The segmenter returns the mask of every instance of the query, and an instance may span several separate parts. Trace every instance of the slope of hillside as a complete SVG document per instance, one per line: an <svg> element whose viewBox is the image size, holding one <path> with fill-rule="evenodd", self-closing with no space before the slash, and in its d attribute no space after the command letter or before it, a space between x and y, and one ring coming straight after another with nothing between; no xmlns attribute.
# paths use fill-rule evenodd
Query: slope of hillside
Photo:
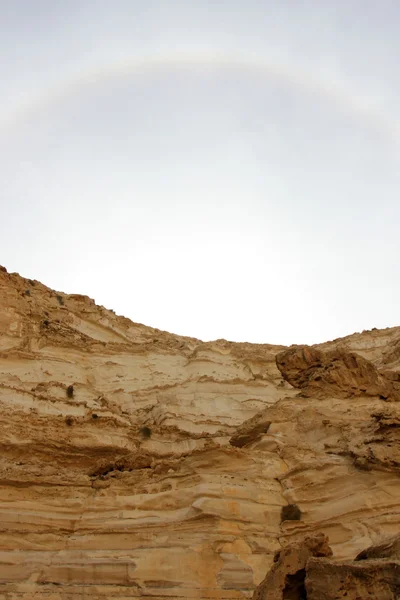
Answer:
<svg viewBox="0 0 400 600"><path fill-rule="evenodd" d="M206 343L153 329L115 315L85 296L64 294L0 269L0 409L1 413L0 504L2 523L0 534L0 598L71 600L76 598L121 599L148 597L157 600L168 598L249 598L272 564L275 551L312 533L328 534L335 559L348 559L387 533L400 532L400 412L398 407L400 370L400 328L366 332L310 348L233 343L222 340ZM288 504L298 507L294 513L284 509Z"/></svg>

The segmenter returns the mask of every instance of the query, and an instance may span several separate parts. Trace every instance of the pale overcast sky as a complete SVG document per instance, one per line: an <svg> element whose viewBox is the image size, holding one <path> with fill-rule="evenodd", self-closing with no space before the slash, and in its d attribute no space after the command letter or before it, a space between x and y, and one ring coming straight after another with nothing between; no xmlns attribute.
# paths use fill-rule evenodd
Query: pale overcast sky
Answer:
<svg viewBox="0 0 400 600"><path fill-rule="evenodd" d="M0 0L0 199L0 264L63 292L88 294L99 303L140 323L199 338L278 343L315 343L370 328L400 325L400 261L400 2L396 0L51 0Z"/></svg>

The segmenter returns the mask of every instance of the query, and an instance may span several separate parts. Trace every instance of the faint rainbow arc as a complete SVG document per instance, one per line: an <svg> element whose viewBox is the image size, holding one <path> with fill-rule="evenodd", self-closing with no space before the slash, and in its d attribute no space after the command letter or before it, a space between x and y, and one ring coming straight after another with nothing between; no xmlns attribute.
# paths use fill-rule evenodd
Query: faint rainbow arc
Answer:
<svg viewBox="0 0 400 600"><path fill-rule="evenodd" d="M119 78L160 71L192 69L244 71L266 77L298 90L327 100L341 109L382 132L394 141L400 141L400 124L388 118L383 109L369 104L342 86L325 81L306 72L291 68L282 63L253 59L246 59L232 56L202 55L170 55L126 60L87 69L27 100L5 115L0 115L0 133L6 134L21 127L33 117L73 96L79 94L80 90Z"/></svg>

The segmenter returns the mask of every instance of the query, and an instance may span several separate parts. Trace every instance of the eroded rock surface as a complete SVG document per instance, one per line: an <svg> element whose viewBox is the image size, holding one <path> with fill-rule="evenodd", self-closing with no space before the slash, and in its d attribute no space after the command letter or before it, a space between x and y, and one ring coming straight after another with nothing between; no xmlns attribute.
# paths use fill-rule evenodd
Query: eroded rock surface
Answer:
<svg viewBox="0 0 400 600"><path fill-rule="evenodd" d="M396 536L364 551L353 561L336 562L332 557L332 552L325 535L320 534L315 536L307 537L301 542L291 543L283 550L276 554L274 564L262 583L255 589L253 600L340 600L344 598L348 600L396 600L400 593L400 563L399 558L400 536Z"/></svg>
<svg viewBox="0 0 400 600"><path fill-rule="evenodd" d="M357 562L351 562L337 563L326 560L310 559L307 565L306 588L306 600L340 600L344 598L348 600L398 600L400 593L400 562L387 560L372 560L361 563Z"/></svg>
<svg viewBox="0 0 400 600"><path fill-rule="evenodd" d="M287 599L300 600L307 597L305 585L306 569L308 562L311 557L328 557L332 556L332 551L328 543L328 539L322 534L311 537L307 537L300 542L291 544L275 554L273 566L263 581L257 588L253 596L253 600L276 600Z"/></svg>
<svg viewBox="0 0 400 600"><path fill-rule="evenodd" d="M373 545L367 548L358 554L355 559L356 561L374 559L382 559L391 558L400 559L400 535L396 535L391 537L390 537L378 544Z"/></svg>
<svg viewBox="0 0 400 600"><path fill-rule="evenodd" d="M272 564L275 552L314 534L327 534L336 559L348 560L386 534L400 532L400 416L397 389L400 366L400 328L367 332L308 349L217 341L207 343L162 332L118 316L84 296L64 294L0 269L0 511L0 599L49 600L132 598L250 598ZM300 519L282 519L282 507L296 505ZM290 368L282 369L282 352L295 356ZM336 351L342 357L335 366L331 357ZM316 377L315 360L325 366Z"/></svg>
<svg viewBox="0 0 400 600"><path fill-rule="evenodd" d="M277 365L285 380L295 387L301 389L309 395L321 394L325 396L330 395L349 397L366 395L371 396L378 396L383 400L392 400L399 401L400 397L397 386L385 374L380 372L370 361L355 353L336 349L325 352L317 348L306 347L293 347L278 354L276 358Z"/></svg>

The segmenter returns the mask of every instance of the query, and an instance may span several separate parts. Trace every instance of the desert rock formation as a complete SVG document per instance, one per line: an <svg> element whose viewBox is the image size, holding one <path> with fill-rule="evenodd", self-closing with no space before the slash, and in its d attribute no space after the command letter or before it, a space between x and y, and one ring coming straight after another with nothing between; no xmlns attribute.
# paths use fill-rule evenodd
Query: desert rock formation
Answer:
<svg viewBox="0 0 400 600"><path fill-rule="evenodd" d="M394 536L382 544L368 548L352 561L336 562L331 559L332 552L327 539L322 533L315 536L307 537L301 542L290 543L275 555L274 564L264 580L256 589L253 596L253 600L340 600L344 598L348 600L398 600L400 593L400 535Z"/></svg>
<svg viewBox="0 0 400 600"><path fill-rule="evenodd" d="M221 340L206 343L153 329L114 314L85 296L64 294L0 269L0 409L1 413L0 502L2 521L0 536L0 600L46 600L150 598L154 599L249 599L273 564L275 552L309 537L327 534L335 561L352 561L357 554L386 535L400 532L400 406L400 328L373 330L310 348L234 343Z"/></svg>
<svg viewBox="0 0 400 600"><path fill-rule="evenodd" d="M332 551L328 543L328 539L322 533L318 535L307 537L300 542L291 543L281 550L277 552L274 558L274 563L262 583L258 586L253 595L253 600L300 600L307 597L306 582L307 571L312 557L332 557Z"/></svg>

